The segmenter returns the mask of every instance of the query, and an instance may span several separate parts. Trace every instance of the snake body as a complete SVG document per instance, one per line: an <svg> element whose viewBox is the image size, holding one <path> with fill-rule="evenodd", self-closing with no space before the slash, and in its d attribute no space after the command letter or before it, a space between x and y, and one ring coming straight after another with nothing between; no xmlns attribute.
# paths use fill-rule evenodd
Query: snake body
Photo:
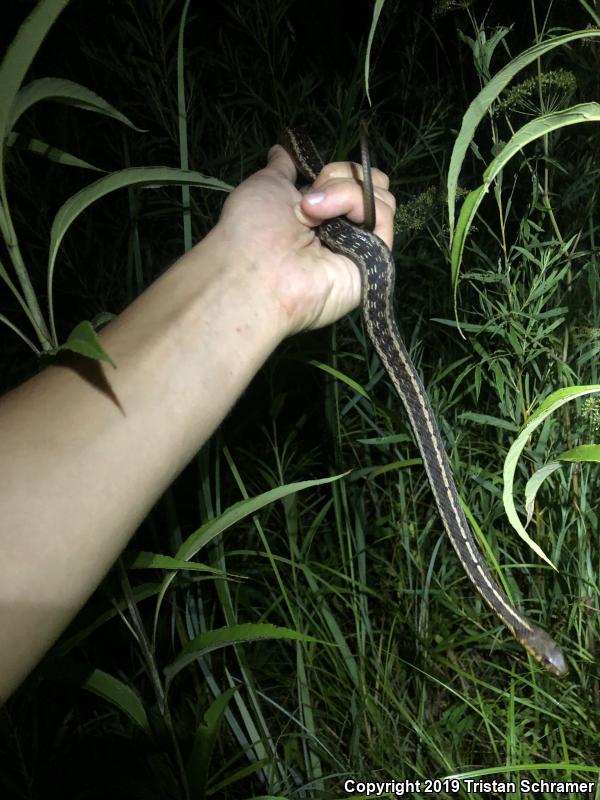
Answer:
<svg viewBox="0 0 600 800"><path fill-rule="evenodd" d="M370 340L386 370L408 415L439 513L448 536L469 578L486 602L526 650L553 674L563 677L568 670L563 654L551 637L520 614L492 577L482 558L463 511L438 426L426 392L400 335L393 311L393 297L395 278L394 259L387 245L372 231L355 225L342 216L321 223L316 232L321 242L332 251L348 257L358 268L361 275L363 320ZM323 163L312 141L303 132L287 128L282 135L280 142L291 156L304 179L313 182L323 167ZM373 193L366 145L362 136L363 185L369 187L372 199ZM374 203L371 199L373 220L374 225Z"/></svg>

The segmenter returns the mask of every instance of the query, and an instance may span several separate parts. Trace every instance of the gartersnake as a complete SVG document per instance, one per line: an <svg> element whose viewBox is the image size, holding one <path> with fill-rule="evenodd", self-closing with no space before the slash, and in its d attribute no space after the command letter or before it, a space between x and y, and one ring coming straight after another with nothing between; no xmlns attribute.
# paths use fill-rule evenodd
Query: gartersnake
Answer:
<svg viewBox="0 0 600 800"><path fill-rule="evenodd" d="M482 558L463 511L438 426L426 392L399 333L393 311L393 294L395 278L395 266L392 254L386 244L373 232L375 217L371 170L365 136L361 133L362 166L366 213L368 224L359 227L343 217L326 220L315 229L319 240L332 251L348 257L359 268L362 285L362 314L368 335L386 370L407 412L443 525L469 578L487 603L528 652L556 676L563 676L569 671L560 649L547 633L530 622L519 613L492 577ZM311 139L300 130L286 128L279 141L292 157L298 171L306 181L314 182L324 164Z"/></svg>

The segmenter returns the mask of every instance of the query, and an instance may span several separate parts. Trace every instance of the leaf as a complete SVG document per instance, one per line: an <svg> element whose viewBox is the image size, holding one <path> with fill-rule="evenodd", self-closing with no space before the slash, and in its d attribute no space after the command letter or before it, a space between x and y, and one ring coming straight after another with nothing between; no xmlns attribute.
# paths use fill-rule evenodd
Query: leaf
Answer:
<svg viewBox="0 0 600 800"><path fill-rule="evenodd" d="M10 127L9 122L13 105L18 91L22 83L34 57L51 27L67 4L69 0L41 0L21 25L8 49L0 67L0 145L3 145Z"/></svg>
<svg viewBox="0 0 600 800"><path fill-rule="evenodd" d="M234 686L225 691L214 700L204 716L204 723L199 726L195 735L190 758L186 769L191 795L199 800L203 800L206 796L206 790L208 779L210 762L221 724L226 708L234 694L240 687Z"/></svg>
<svg viewBox="0 0 600 800"><path fill-rule="evenodd" d="M186 666L200 657L219 649L244 642L253 642L265 640L290 640L306 642L317 642L318 640L313 637L288 628L278 626L268 623L245 623L211 630L201 634L189 642L182 650L174 661L163 670L168 684Z"/></svg>
<svg viewBox="0 0 600 800"><path fill-rule="evenodd" d="M378 24L379 18L385 2L385 0L375 0L371 24L368 36L364 65L364 84L365 92L369 105L372 105L370 94L370 63L372 46L376 29Z"/></svg>
<svg viewBox="0 0 600 800"><path fill-rule="evenodd" d="M178 559L168 556L145 551L142 551L137 554L132 562L127 565L128 569L158 569L171 570L176 569L206 572L221 576L227 576L226 572L220 569L204 564L196 562Z"/></svg>
<svg viewBox="0 0 600 800"><path fill-rule="evenodd" d="M65 342L46 355L50 355L62 351L71 351L92 359L96 360L109 362L113 367L117 367L103 348L97 335L91 323L87 320L79 323L71 332Z"/></svg>
<svg viewBox="0 0 600 800"><path fill-rule="evenodd" d="M52 101L65 104L115 119L133 129L143 133L143 129L136 127L127 116L123 114L94 92L82 85L70 80L47 77L35 80L19 90L12 108L8 127L13 128L21 116L32 106L41 101Z"/></svg>
<svg viewBox="0 0 600 800"><path fill-rule="evenodd" d="M132 186L193 185L221 191L231 191L232 187L224 182L197 172L160 166L153 167L136 167L128 168L106 175L78 192L67 200L58 211L52 224L48 263L48 300L50 312L50 321L52 334L56 339L53 302L53 277L56 258L61 242L70 226L81 213L97 200L116 190Z"/></svg>
<svg viewBox="0 0 600 800"><path fill-rule="evenodd" d="M188 536L179 548L175 557L180 560L188 561L215 538L230 527L250 515L255 513L267 505L302 490L336 481L348 474L347 472L333 477L293 483L275 488L253 498L245 499L231 506L216 518L212 519ZM172 572L164 578L157 600L157 604L155 612L155 624L157 619L162 601L170 585L176 576L176 572Z"/></svg>
<svg viewBox="0 0 600 800"><path fill-rule="evenodd" d="M136 693L127 685L120 680L109 674L98 669L94 669L92 673L82 683L83 688L103 698L121 710L137 725L148 734L150 731L149 724L144 706Z"/></svg>
<svg viewBox="0 0 600 800"><path fill-rule="evenodd" d="M16 132L12 131L8 134L7 145L20 150L26 150L54 162L69 166L78 167L98 172L106 172L92 164L38 139L26 137Z"/></svg>
<svg viewBox="0 0 600 800"><path fill-rule="evenodd" d="M556 462L551 462L535 472L527 482L525 489L525 508L527 515L527 519L525 525L526 528L532 519L534 511L536 495L544 480L562 466Z"/></svg>
<svg viewBox="0 0 600 800"><path fill-rule="evenodd" d="M343 382L363 397L369 400L369 395L363 387L351 378L331 366L317 360L310 359L307 363L320 369Z"/></svg>
<svg viewBox="0 0 600 800"><path fill-rule="evenodd" d="M517 432L517 427L514 423L504 419L485 414L480 414L473 412L464 412L460 414L460 420L468 420L483 425L501 428L513 432Z"/></svg>
<svg viewBox="0 0 600 800"><path fill-rule="evenodd" d="M557 456L557 460L571 462L600 462L600 444L594 444L590 443L581 445L573 449L564 452Z"/></svg>
<svg viewBox="0 0 600 800"><path fill-rule="evenodd" d="M451 244L453 235L455 215L456 193L460 171L465 157L478 126L492 104L516 74L531 63L553 49L573 41L586 38L600 38L600 30L587 29L573 32L539 43L524 51L494 75L491 79L481 90L470 104L463 118L460 130L454 145L449 166L447 184L449 225Z"/></svg>
<svg viewBox="0 0 600 800"><path fill-rule="evenodd" d="M451 254L451 281L453 292L453 298L456 325L460 332L461 328L457 318L457 308L456 304L457 298L458 276L460 266L468 232L478 207L484 194L487 190L487 186L481 186L476 189L469 192L462 205L458 221L456 227L455 235L452 241Z"/></svg>
<svg viewBox="0 0 600 800"><path fill-rule="evenodd" d="M187 538L178 549L176 557L187 561L226 529L269 504L286 497L299 491L335 482L350 473L346 472L332 477L298 482L277 487L255 497L240 501L227 509L218 517L209 521Z"/></svg>
<svg viewBox="0 0 600 800"><path fill-rule="evenodd" d="M459 272L467 234L483 197L487 193L492 182L515 154L528 144L552 131L571 125L587 122L600 122L600 103L588 102L537 117L521 127L511 138L489 165L483 175L484 182L481 186L469 193L462 206L451 250L451 274L455 311L456 313L456 296Z"/></svg>
<svg viewBox="0 0 600 800"><path fill-rule="evenodd" d="M563 405L571 400L590 394L600 392L600 384L568 387L558 390L547 397L531 416L528 422L510 448L504 463L503 478L504 482L503 499L504 508L510 523L524 541L544 560L555 569L554 565L537 544L529 537L522 524L516 511L513 498L514 476L519 458L531 434L547 417Z"/></svg>

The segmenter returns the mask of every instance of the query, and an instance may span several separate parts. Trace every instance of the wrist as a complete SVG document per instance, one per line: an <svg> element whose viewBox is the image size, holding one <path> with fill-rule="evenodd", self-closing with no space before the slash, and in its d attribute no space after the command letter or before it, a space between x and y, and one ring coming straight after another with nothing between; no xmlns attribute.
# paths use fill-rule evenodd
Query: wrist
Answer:
<svg viewBox="0 0 600 800"><path fill-rule="evenodd" d="M231 311L231 323L238 334L252 335L265 340L272 350L292 332L288 313L281 299L281 270L277 254L272 247L265 247L257 235L255 242L250 235L243 241L231 235L226 225L220 222L180 261L190 260L193 269L206 278L207 288L224 312Z"/></svg>

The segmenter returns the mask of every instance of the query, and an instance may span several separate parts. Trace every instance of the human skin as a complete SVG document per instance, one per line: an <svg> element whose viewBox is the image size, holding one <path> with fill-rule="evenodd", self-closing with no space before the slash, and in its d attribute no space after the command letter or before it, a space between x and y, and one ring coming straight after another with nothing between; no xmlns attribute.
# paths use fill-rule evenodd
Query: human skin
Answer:
<svg viewBox="0 0 600 800"><path fill-rule="evenodd" d="M210 436L273 349L290 334L327 325L351 311L360 301L360 276L354 264L322 247L313 230L321 220L342 214L359 223L363 217L362 189L355 177L361 169L346 162L326 165L309 194L302 196L294 186L296 175L292 161L280 146L270 150L268 165L241 184L228 198L216 227L198 244L183 256L100 333L101 342L117 367L81 358L52 365L0 399L0 703L8 696L34 666L89 597L154 503ZM394 203L385 174L374 170L378 235L391 247Z"/></svg>

